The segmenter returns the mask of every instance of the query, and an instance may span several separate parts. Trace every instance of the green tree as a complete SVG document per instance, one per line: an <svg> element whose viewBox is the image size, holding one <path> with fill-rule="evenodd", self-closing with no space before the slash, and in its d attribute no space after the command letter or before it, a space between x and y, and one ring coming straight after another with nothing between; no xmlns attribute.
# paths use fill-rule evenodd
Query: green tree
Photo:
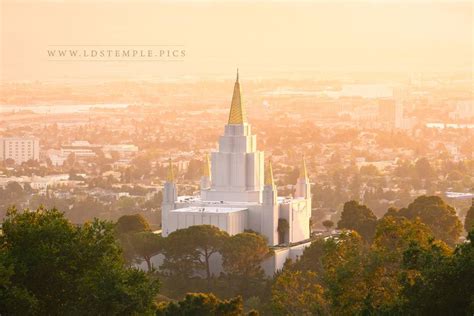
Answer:
<svg viewBox="0 0 474 316"><path fill-rule="evenodd" d="M289 224L287 220L283 218L279 218L278 222L277 233L278 231L279 244L281 244L285 242L285 237L289 230Z"/></svg>
<svg viewBox="0 0 474 316"><path fill-rule="evenodd" d="M192 243L194 244L200 255L201 260L201 264L204 265L206 273L206 277L208 281L211 279L210 264L210 260L211 256L215 254L221 250L224 243L228 237L229 237L227 233L221 230L215 226L209 225L200 225L198 226L192 226L188 228L188 234L192 239Z"/></svg>
<svg viewBox="0 0 474 316"><path fill-rule="evenodd" d="M161 252L163 248L163 238L159 235L152 232L146 231L142 231L144 232L130 233L128 237L130 241L130 244L133 249L132 250L136 258L140 259L145 261L147 265L148 271L151 271L153 268L151 260L153 257Z"/></svg>
<svg viewBox="0 0 474 316"><path fill-rule="evenodd" d="M436 238L442 240L452 246L457 243L462 231L462 225L456 213L454 208L446 203L439 196L420 196L405 208L399 210L398 214L409 219L413 219L418 218L430 228Z"/></svg>
<svg viewBox="0 0 474 316"><path fill-rule="evenodd" d="M22 187L18 182L14 181L9 181L11 182L8 182L5 188L5 193L9 200L13 202L17 201L18 200L23 196L24 192Z"/></svg>
<svg viewBox="0 0 474 316"><path fill-rule="evenodd" d="M334 222L330 220L326 220L322 222L323 225L326 229L328 231L334 226Z"/></svg>
<svg viewBox="0 0 474 316"><path fill-rule="evenodd" d="M144 273L138 270L125 268L114 234L114 228L111 223L95 220L80 227L72 225L57 209L42 209L20 212L15 209L9 210L2 226L3 233L0 238L2 267L0 271L10 279L0 289L0 297L8 297L8 300L0 300L0 314L14 314L27 301L35 314L55 315L66 314L70 315L89 314L150 314L153 310L153 301L158 289L157 282L149 279Z"/></svg>
<svg viewBox="0 0 474 316"><path fill-rule="evenodd" d="M228 237L227 233L212 225L197 225L182 229L173 232L166 238L164 252L166 257L163 267L173 274L181 274L189 276L200 270L204 270L207 280L211 279L210 262L211 256L220 251L225 241Z"/></svg>
<svg viewBox="0 0 474 316"><path fill-rule="evenodd" d="M117 221L116 225L116 229L117 233L121 234L134 232L138 232L149 231L151 230L148 223L144 217L140 214L134 214L132 215L125 215L120 217Z"/></svg>
<svg viewBox="0 0 474 316"><path fill-rule="evenodd" d="M239 316L243 314L243 309L242 298L238 297L228 300L220 300L212 294L196 293L189 293L182 301L174 302L163 302L158 305L156 315L161 316L177 316L198 315L221 316Z"/></svg>
<svg viewBox="0 0 474 316"><path fill-rule="evenodd" d="M244 232L230 237L230 238L225 241L222 251L223 259L223 268L226 273L244 276L256 276L262 272L260 265L264 258L268 255L269 251L267 244L267 242L264 237L256 233L248 232Z"/></svg>
<svg viewBox="0 0 474 316"><path fill-rule="evenodd" d="M116 236L122 248L122 255L125 261L130 266L138 260L144 259L147 265L149 271L151 268L151 257L160 251L162 247L162 243L160 241L158 236L152 236L153 234L147 221L141 214L135 214L131 215L124 215L120 217L115 225L115 230Z"/></svg>
<svg viewBox="0 0 474 316"><path fill-rule="evenodd" d="M272 295L271 302L274 314L279 315L328 315L328 310L327 302L324 297L324 291L318 280L315 273L311 271L295 271L291 269L284 269L276 278L271 290Z"/></svg>
<svg viewBox="0 0 474 316"><path fill-rule="evenodd" d="M403 255L412 243L417 242L423 249L427 249L432 246L433 240L432 233L428 227L418 220L412 221L402 217L386 216L378 222L375 236L368 255L368 261L366 265L366 275L369 292L366 301L366 312L370 314L377 313L386 313L391 310L403 299L401 293L404 286L400 283L401 275L406 272L402 269ZM436 241L448 254L450 252L448 247L442 242Z"/></svg>
<svg viewBox="0 0 474 316"><path fill-rule="evenodd" d="M290 267L297 270L306 271L311 271L315 272L318 277L324 274L324 270L323 266L322 261L325 251L325 240L322 238L318 238L311 243L311 245L305 248L302 255L298 259L292 266Z"/></svg>
<svg viewBox="0 0 474 316"><path fill-rule="evenodd" d="M349 229L357 231L366 241L370 242L373 237L375 230L377 219L373 213L368 207L353 200L345 203L343 209L340 220L338 223L338 229Z"/></svg>
<svg viewBox="0 0 474 316"><path fill-rule="evenodd" d="M264 273L261 267L261 263L270 253L266 239L262 236L258 234L250 232L244 232L230 237L225 242L221 251L223 263L222 263L225 276L229 281L230 284L236 288L238 293L240 293L246 297L252 296L258 289L264 279Z"/></svg>
<svg viewBox="0 0 474 316"><path fill-rule="evenodd" d="M38 307L39 303L35 296L26 289L25 287L16 285L14 280L12 279L15 273L13 263L8 262L6 252L2 250L0 254L0 313L14 315L33 315L38 313Z"/></svg>
<svg viewBox="0 0 474 316"><path fill-rule="evenodd" d="M363 240L357 232L343 232L336 238L329 238L324 245L324 254L322 260L324 270L323 283L325 286L331 307L331 314L338 315L357 315L361 314L365 306L365 300L368 293L368 289L365 277L366 252L364 246Z"/></svg>
<svg viewBox="0 0 474 316"><path fill-rule="evenodd" d="M395 311L399 314L436 315L472 315L474 311L474 263L474 229L468 234L468 242L458 245L452 255L447 254L439 245L434 243L428 248L421 247L418 243L412 243L404 253L403 268L407 271L403 276L402 281L404 285L403 294L403 299Z"/></svg>

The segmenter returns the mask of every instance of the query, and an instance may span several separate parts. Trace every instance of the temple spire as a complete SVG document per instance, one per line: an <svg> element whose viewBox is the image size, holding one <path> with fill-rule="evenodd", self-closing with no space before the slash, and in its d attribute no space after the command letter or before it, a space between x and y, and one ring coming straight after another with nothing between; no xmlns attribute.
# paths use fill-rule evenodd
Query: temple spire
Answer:
<svg viewBox="0 0 474 316"><path fill-rule="evenodd" d="M204 164L203 163L202 176L205 177L210 177L211 173L210 167L211 169L210 163L209 156L210 155L206 154Z"/></svg>
<svg viewBox="0 0 474 316"><path fill-rule="evenodd" d="M173 183L175 179L174 174L173 166L171 158L169 158L169 165L167 173L167 182Z"/></svg>
<svg viewBox="0 0 474 316"><path fill-rule="evenodd" d="M272 166L271 160L268 161L268 166L265 171L264 178L264 183L265 185L269 185L274 186L274 182Z"/></svg>
<svg viewBox="0 0 474 316"><path fill-rule="evenodd" d="M231 107L229 115L228 124L231 124L240 125L247 122L246 113L245 114L245 109L242 103L239 79L239 73L237 68L237 73L236 80L234 85L234 89L231 103Z"/></svg>
<svg viewBox="0 0 474 316"><path fill-rule="evenodd" d="M302 163L299 172L299 178L306 179L308 179L307 170L305 159L304 155L302 158Z"/></svg>

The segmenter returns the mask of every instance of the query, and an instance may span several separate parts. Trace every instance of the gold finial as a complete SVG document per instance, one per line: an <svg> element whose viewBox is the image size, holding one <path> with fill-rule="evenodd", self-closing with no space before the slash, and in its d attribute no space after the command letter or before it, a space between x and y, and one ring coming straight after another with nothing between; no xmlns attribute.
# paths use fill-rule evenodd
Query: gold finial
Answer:
<svg viewBox="0 0 474 316"><path fill-rule="evenodd" d="M302 164L299 171L299 178L307 179L308 178L306 164L304 155L303 154L302 160Z"/></svg>
<svg viewBox="0 0 474 316"><path fill-rule="evenodd" d="M264 184L267 185L274 185L273 173L271 160L269 158L268 162L268 166L265 171Z"/></svg>
<svg viewBox="0 0 474 316"><path fill-rule="evenodd" d="M209 156L210 155L206 154L205 159L203 166L202 172L202 176L206 177L210 177L211 173L211 169L210 163Z"/></svg>
<svg viewBox="0 0 474 316"><path fill-rule="evenodd" d="M231 107L229 115L228 124L233 124L240 125L246 122L247 122L247 120L244 106L243 106L241 98L241 94L239 80L239 73L237 68L237 75L235 84L231 103Z"/></svg>
<svg viewBox="0 0 474 316"><path fill-rule="evenodd" d="M174 173L173 166L171 158L169 158L169 166L167 174L167 182L174 182L175 178L174 177Z"/></svg>

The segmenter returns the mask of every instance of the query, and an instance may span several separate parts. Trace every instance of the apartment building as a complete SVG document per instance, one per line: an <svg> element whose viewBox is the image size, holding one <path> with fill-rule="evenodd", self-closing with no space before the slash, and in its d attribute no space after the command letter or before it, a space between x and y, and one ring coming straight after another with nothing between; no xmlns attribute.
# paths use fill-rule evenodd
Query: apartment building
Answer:
<svg viewBox="0 0 474 316"><path fill-rule="evenodd" d="M32 137L7 137L5 138L0 138L0 160L13 159L16 164L21 164L24 162L31 160L39 160L39 139Z"/></svg>

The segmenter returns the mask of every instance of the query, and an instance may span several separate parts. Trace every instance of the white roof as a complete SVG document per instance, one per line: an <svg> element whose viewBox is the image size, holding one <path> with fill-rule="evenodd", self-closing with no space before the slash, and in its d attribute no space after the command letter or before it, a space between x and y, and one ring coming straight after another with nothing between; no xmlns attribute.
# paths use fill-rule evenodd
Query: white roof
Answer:
<svg viewBox="0 0 474 316"><path fill-rule="evenodd" d="M230 213L243 211L247 210L247 208L243 208L237 207L234 208L230 207L205 207L195 206L191 206L189 207L181 208L173 210L170 212L189 213L222 213L220 214L226 213Z"/></svg>

